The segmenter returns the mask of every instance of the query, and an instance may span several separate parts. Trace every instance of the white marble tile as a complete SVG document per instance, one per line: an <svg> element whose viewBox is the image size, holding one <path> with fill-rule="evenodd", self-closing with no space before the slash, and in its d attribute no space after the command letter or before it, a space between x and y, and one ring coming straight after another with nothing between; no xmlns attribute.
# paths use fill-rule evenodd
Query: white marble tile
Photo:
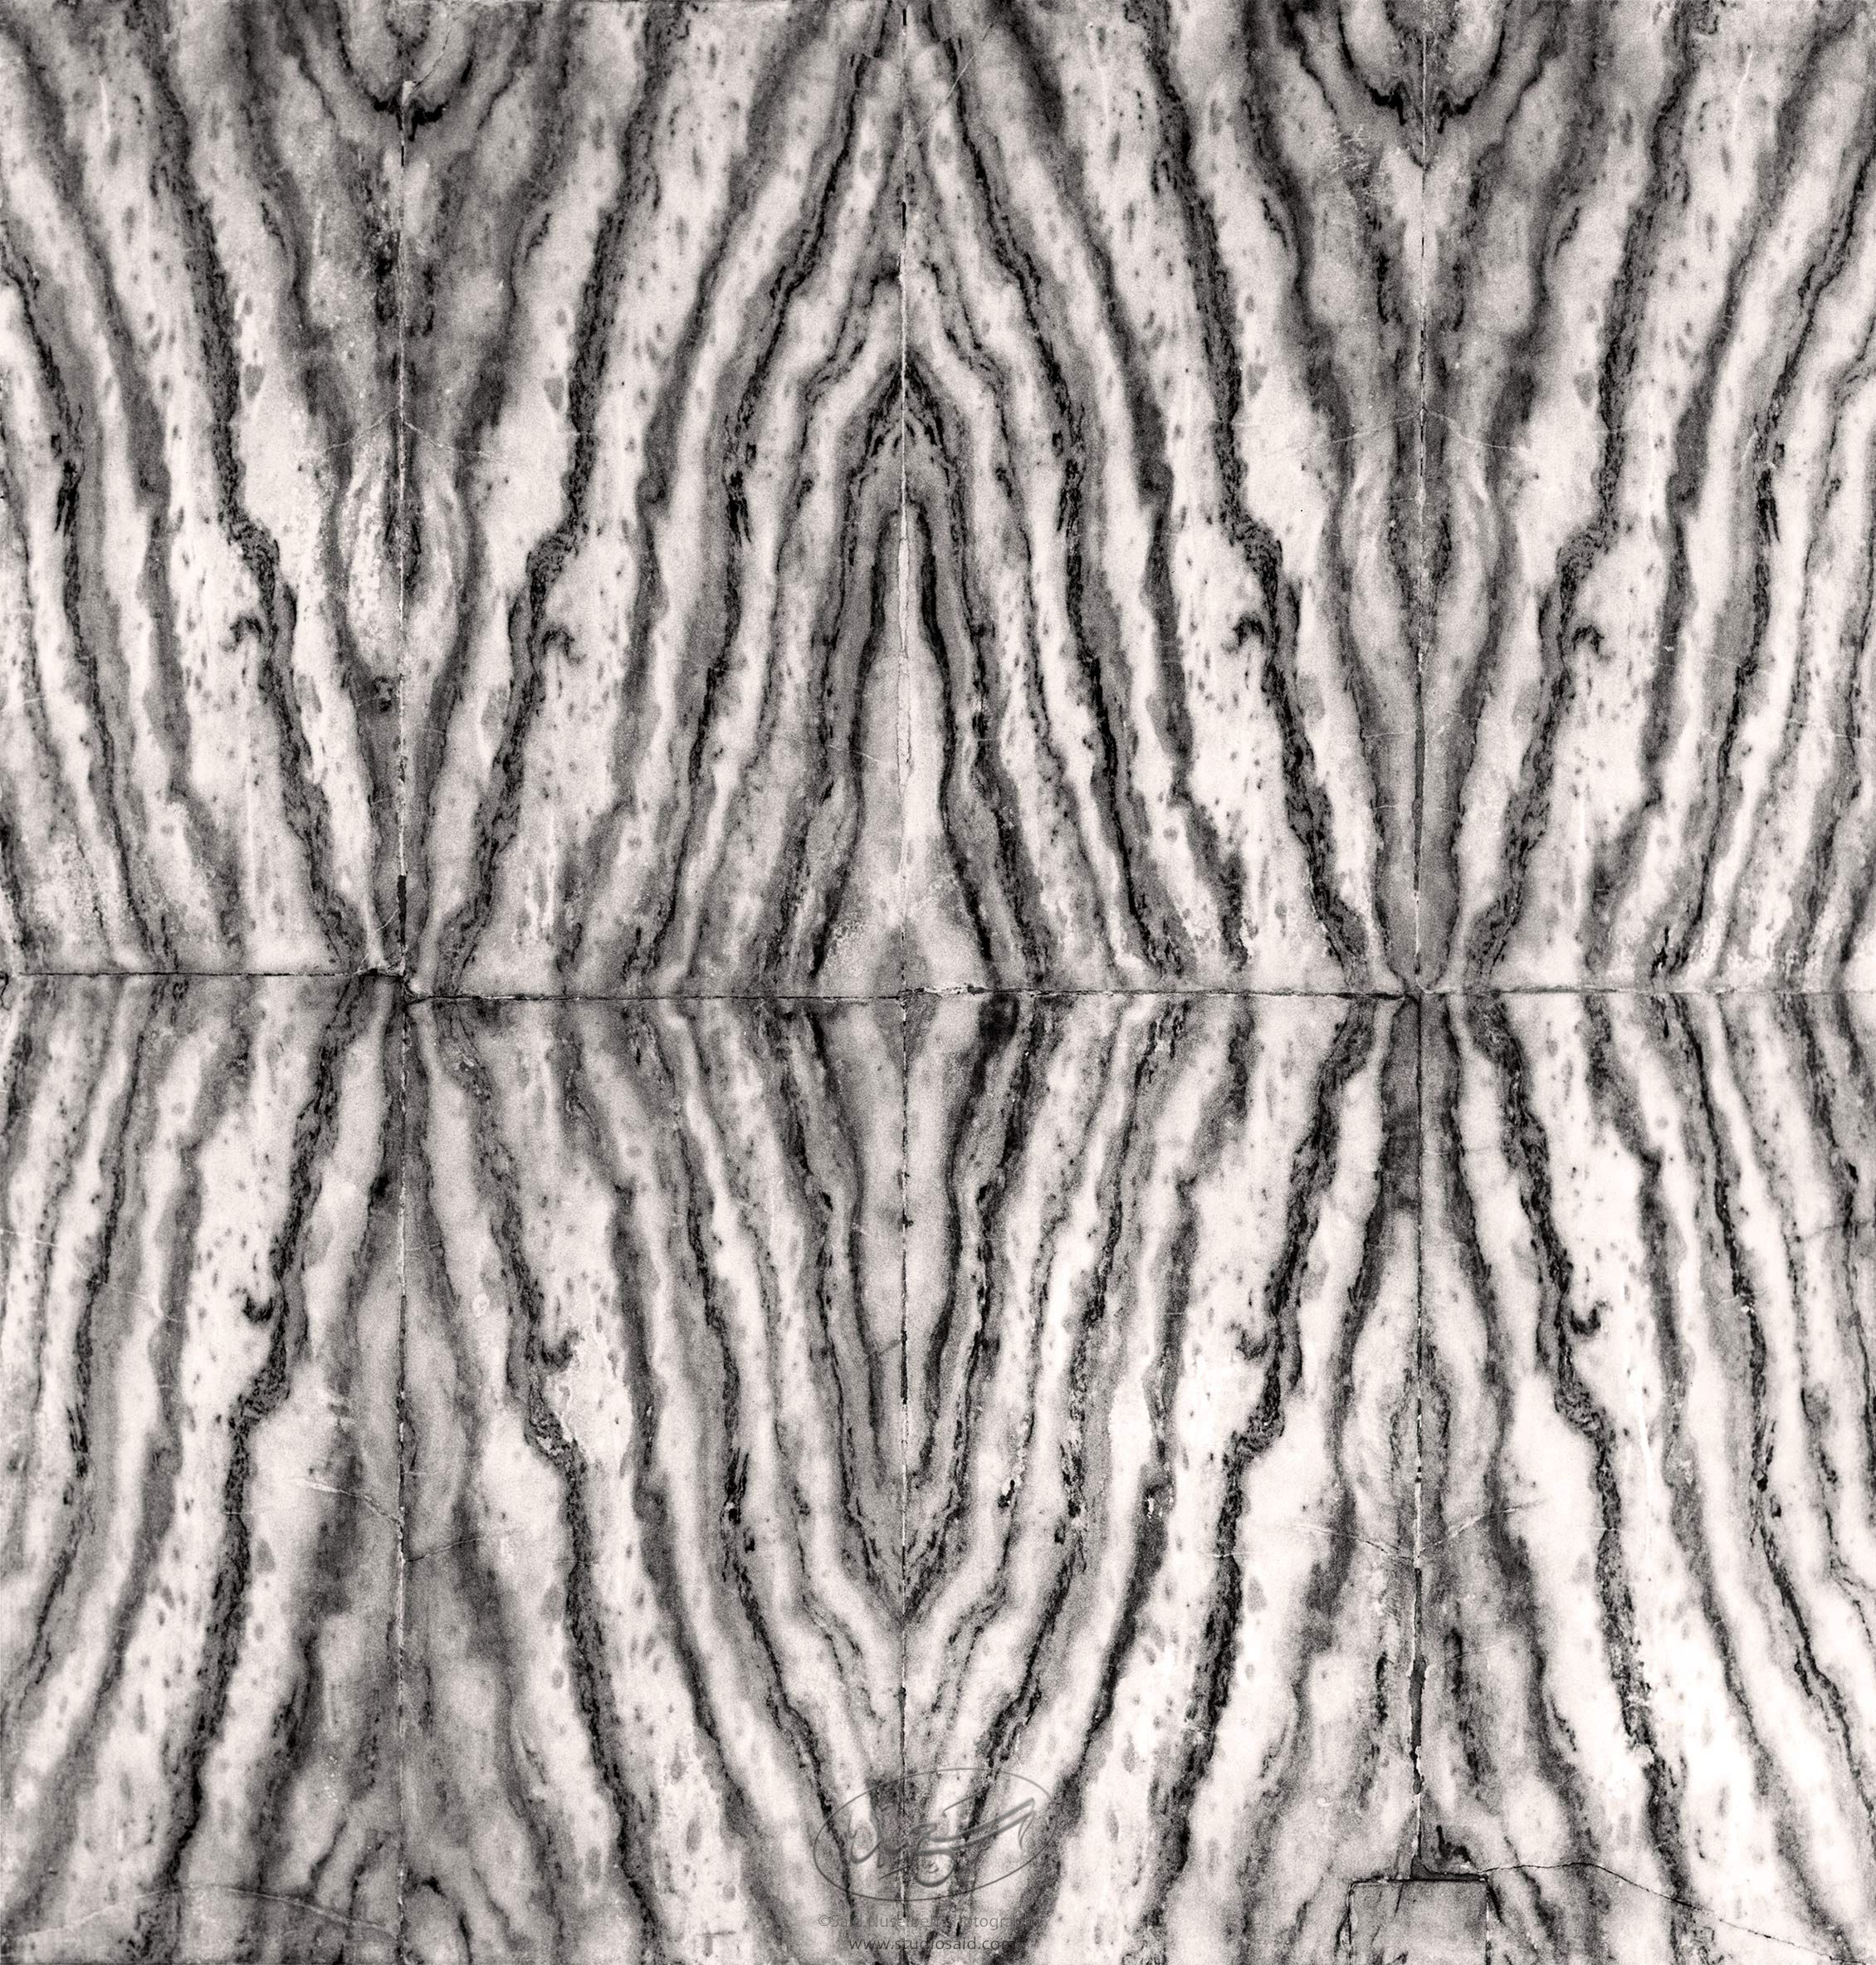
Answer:
<svg viewBox="0 0 1876 1965"><path fill-rule="evenodd" d="M1869 999L1689 1000L1554 996L1459 1004L1428 1020L1423 1502L1423 1853L1436 1867L1489 1878L1510 1957L1748 1959L1778 1955L1859 1958L1876 1949L1876 1296L1869 1230L1876 1188L1876 1026Z"/></svg>
<svg viewBox="0 0 1876 1965"><path fill-rule="evenodd" d="M219 980L11 982L0 1000L0 1927L7 1957L73 1965L115 1959L390 1962L397 1951L399 1896L395 1655L399 1555L398 1178L400 1019L387 986Z"/></svg>
<svg viewBox="0 0 1876 1965"><path fill-rule="evenodd" d="M955 1904L918 1903L915 1924L943 1931L962 1911L998 1957L1274 1961L1333 1955L1353 1880L1405 1864L1412 1842L1415 1026L1411 1006L1284 999L947 999L912 1014L906 1253L907 1767L970 1767L1043 1793L1023 1869Z"/></svg>
<svg viewBox="0 0 1876 1965"><path fill-rule="evenodd" d="M411 934L415 974L437 990L663 993L735 989L890 990L897 984L902 697L898 594L901 369L898 11L881 1L476 10L438 45L401 183L411 311L405 372L411 532L420 545L406 622Z"/></svg>
<svg viewBox="0 0 1876 1965"><path fill-rule="evenodd" d="M840 1803L900 1765L902 1556L899 1408L901 1012L891 1003L829 1009L583 1004L440 1005L417 1015L408 1199L410 1435L404 1669L407 1955L422 1960L764 1959L831 1956L838 1892L815 1868L816 1833Z"/></svg>
<svg viewBox="0 0 1876 1965"><path fill-rule="evenodd" d="M1876 776L1872 776L1871 322L1876 316L1876 236L1869 210L1876 44L1868 10L1759 3L1704 11L1625 3L1605 7L1486 9L1446 56L1427 185L1427 556L1433 628L1424 650L1425 789L1420 877L1421 945L1427 977L1505 986L1867 987L1876 976Z"/></svg>
<svg viewBox="0 0 1876 1965"><path fill-rule="evenodd" d="M96 1965L396 1958L419 1965L752 1965L972 1954L1046 1964L1876 1962L1876 1401L1869 1382L1876 857L1871 672L1876 17L1856 0L7 0L0 31L0 1955Z"/></svg>
<svg viewBox="0 0 1876 1965"><path fill-rule="evenodd" d="M0 268L0 970L351 972L398 961L396 121L374 110L369 62L354 70L331 22L268 7L182 0L176 6L90 12L13 6L0 22L0 174L7 183Z"/></svg>
<svg viewBox="0 0 1876 1965"><path fill-rule="evenodd" d="M911 975L934 985L1033 983L1297 989L1395 987L1412 976L1415 666L1409 632L1413 423L1406 323L1414 305L1418 172L1328 22L1214 5L940 4L909 12L906 380L910 732L906 815Z"/></svg>

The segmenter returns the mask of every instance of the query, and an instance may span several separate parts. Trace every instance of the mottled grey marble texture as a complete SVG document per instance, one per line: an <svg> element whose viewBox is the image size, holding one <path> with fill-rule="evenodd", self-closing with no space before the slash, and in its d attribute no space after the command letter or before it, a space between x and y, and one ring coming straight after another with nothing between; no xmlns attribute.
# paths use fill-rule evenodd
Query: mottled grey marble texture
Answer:
<svg viewBox="0 0 1876 1965"><path fill-rule="evenodd" d="M400 1900L396 1645L399 1618L399 1011L388 983L101 979L9 982L0 1005L0 1922L7 1955L34 1960L393 1958Z"/></svg>
<svg viewBox="0 0 1876 1965"><path fill-rule="evenodd" d="M1036 1965L1876 1965L1876 12L1843 0L0 0L0 1956L60 1965L761 1965L977 1955Z"/></svg>

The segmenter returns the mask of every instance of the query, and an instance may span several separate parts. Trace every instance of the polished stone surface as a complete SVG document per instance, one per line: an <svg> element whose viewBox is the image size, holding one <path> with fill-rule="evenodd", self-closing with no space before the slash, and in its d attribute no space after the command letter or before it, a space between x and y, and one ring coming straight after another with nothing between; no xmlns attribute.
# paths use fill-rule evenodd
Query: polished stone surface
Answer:
<svg viewBox="0 0 1876 1965"><path fill-rule="evenodd" d="M0 0L0 1956L68 1965L616 1965L992 1957L1043 1965L1876 1963L1876 14L1813 0Z"/></svg>

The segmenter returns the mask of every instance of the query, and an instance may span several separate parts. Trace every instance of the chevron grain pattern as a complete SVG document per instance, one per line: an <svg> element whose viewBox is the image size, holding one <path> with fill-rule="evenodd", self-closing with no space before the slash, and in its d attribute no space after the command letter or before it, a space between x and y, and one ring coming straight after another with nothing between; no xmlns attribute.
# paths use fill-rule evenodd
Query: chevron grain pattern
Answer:
<svg viewBox="0 0 1876 1965"><path fill-rule="evenodd" d="M394 998L384 985L216 980L11 983L0 1003L0 1080L6 1117L0 1263L0 1934L7 1956L27 1960L391 1960L397 1944L398 1869L395 1658L398 1559L397 1188L402 1041Z"/></svg>
<svg viewBox="0 0 1876 1965"><path fill-rule="evenodd" d="M979 1955L1035 1965L1750 1965L1804 1956L1876 1965L1876 12L1850 0L0 0L0 1955L61 1965L755 1965Z"/></svg>

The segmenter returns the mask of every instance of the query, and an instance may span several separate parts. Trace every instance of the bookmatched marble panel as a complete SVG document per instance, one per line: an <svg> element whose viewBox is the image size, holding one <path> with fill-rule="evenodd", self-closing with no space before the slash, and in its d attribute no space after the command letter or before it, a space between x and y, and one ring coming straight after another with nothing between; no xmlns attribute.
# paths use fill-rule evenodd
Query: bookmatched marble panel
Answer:
<svg viewBox="0 0 1876 1965"><path fill-rule="evenodd" d="M906 813L909 973L918 982L1389 989L1413 975L1412 314L1419 180L1394 113L1362 64L1401 69L1404 46L1351 49L1333 18L1217 5L956 3L911 7L906 37L906 450L909 734Z"/></svg>
<svg viewBox="0 0 1876 1965"><path fill-rule="evenodd" d="M1458 1002L1428 1013L1424 1104L1422 1855L1436 1867L1489 1880L1505 1957L1728 1961L1867 1957L1876 1947L1876 1008L1869 999L1544 998Z"/></svg>
<svg viewBox="0 0 1876 1965"><path fill-rule="evenodd" d="M1287 1957L1334 1943L1352 1877L1399 1862L1409 1834L1413 1405L1413 1012L1371 1005L995 999L929 1006L440 1005L419 1014L409 1180L411 1469L406 1620L408 1942L418 1958L829 1958L888 1941L926 1955L959 1926L960 1899L915 1872L906 1903L841 1826L853 1803L942 1767L1045 1796L1013 1871L965 1903L1004 1956Z"/></svg>
<svg viewBox="0 0 1876 1965"><path fill-rule="evenodd" d="M142 7L10 6L0 11L0 970L357 971L398 961L397 50L385 32L349 34L335 11L181 1Z"/></svg>
<svg viewBox="0 0 1876 1965"><path fill-rule="evenodd" d="M1602 6L1460 9L1460 31L1440 43L1429 170L1425 556L1433 628L1424 649L1425 795L1419 883L1422 962L1428 979L1502 986L1868 987L1876 977L1876 774L1872 773L1872 322L1876 320L1876 22L1867 8L1762 4L1664 8L1621 0Z"/></svg>
<svg viewBox="0 0 1876 1965"><path fill-rule="evenodd" d="M86 1965L104 1960L384 1961L395 1956L399 1911L396 1667L399 1536L398 1181L402 1028L387 986L236 980L182 983L59 980L0 985L0 1949L9 1958Z"/></svg>
<svg viewBox="0 0 1876 1965"><path fill-rule="evenodd" d="M448 991L878 990L911 983L1395 987L1412 973L1414 667L1407 617L1414 447L1409 323L1417 178L1394 123L1326 26L1229 18L1226 10L723 4L693 7L566 6L500 15L442 40L418 89L403 195L408 461L411 925L425 985Z"/></svg>

